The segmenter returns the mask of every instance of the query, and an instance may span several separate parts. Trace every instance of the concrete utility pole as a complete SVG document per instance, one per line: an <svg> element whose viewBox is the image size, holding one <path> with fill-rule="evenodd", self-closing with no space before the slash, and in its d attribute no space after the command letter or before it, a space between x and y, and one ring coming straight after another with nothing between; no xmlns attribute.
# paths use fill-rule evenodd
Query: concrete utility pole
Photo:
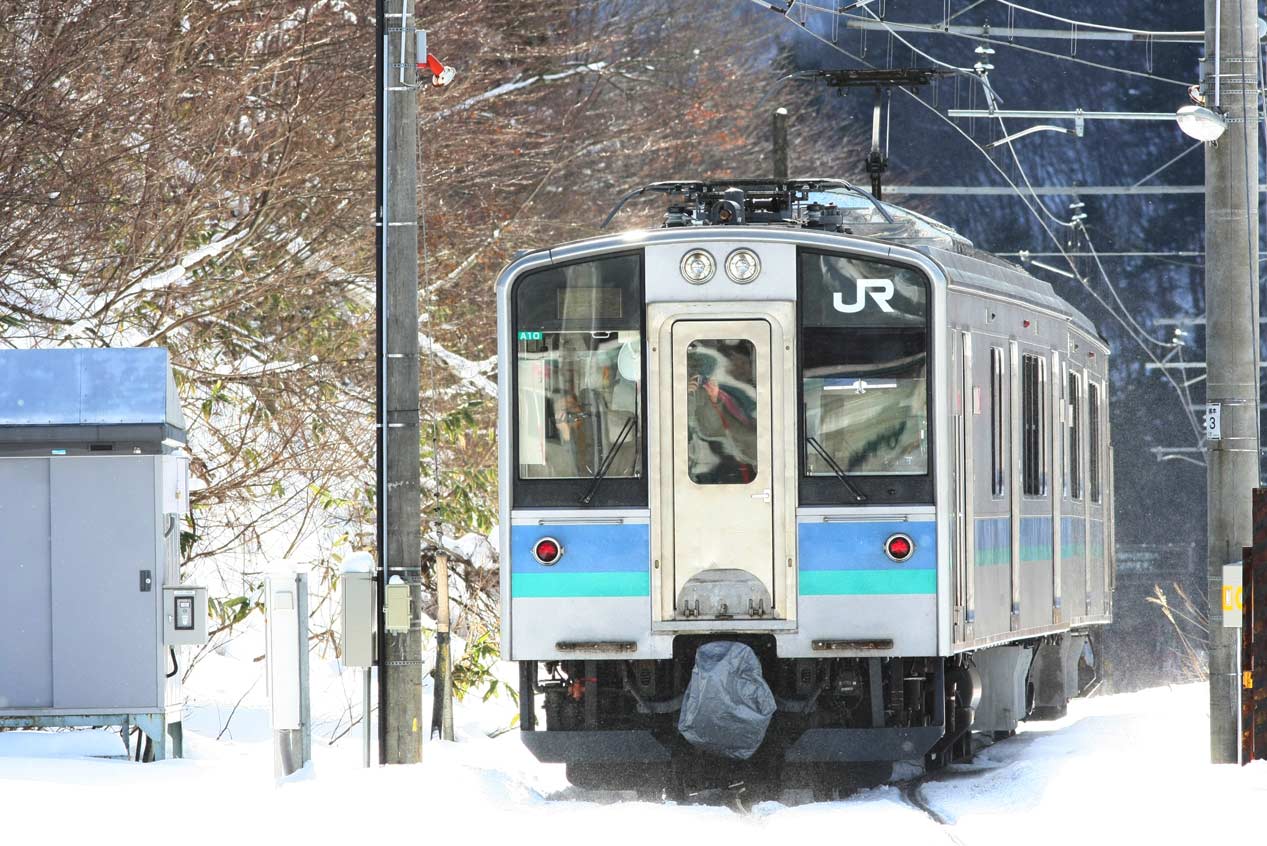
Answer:
<svg viewBox="0 0 1267 846"><path fill-rule="evenodd" d="M1246 0L1205 0L1207 78L1213 77L1203 88L1208 104L1225 113L1228 128L1217 142L1206 144L1206 231L1207 403L1221 405L1221 438L1207 441L1209 654L1211 758L1214 763L1236 763L1238 756L1239 675L1236 656L1237 630L1222 627L1222 566L1240 562L1242 548L1252 544L1251 491L1259 482L1258 414L1259 354L1258 228L1259 218L1258 176L1257 48L1258 38L1257 3Z"/></svg>
<svg viewBox="0 0 1267 846"><path fill-rule="evenodd" d="M420 527L420 419L417 191L417 105L414 19L409 0L376 0L377 30L377 313L377 546L379 553L379 759L382 764L418 763L422 756L422 665ZM408 585L408 628L387 628L388 583Z"/></svg>

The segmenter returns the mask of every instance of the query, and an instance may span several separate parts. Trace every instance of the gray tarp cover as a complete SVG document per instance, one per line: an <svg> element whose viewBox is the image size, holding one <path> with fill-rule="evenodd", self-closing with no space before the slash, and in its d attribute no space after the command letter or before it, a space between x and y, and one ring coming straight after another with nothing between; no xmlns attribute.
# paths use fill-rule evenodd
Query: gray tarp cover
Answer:
<svg viewBox="0 0 1267 846"><path fill-rule="evenodd" d="M699 646L692 675L683 700L677 728L685 739L701 750L726 757L743 760L750 758L761 744L776 706L773 694L763 677L759 660L750 647L738 642L715 641Z"/></svg>

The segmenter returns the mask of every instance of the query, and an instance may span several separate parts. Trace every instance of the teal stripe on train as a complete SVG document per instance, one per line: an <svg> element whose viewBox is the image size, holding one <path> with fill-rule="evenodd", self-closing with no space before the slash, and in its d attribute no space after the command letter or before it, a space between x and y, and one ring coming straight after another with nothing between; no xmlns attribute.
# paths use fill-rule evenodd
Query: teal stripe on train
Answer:
<svg viewBox="0 0 1267 846"><path fill-rule="evenodd" d="M644 523L598 524L570 524L559 522L545 526L529 524L513 525L511 531L510 566L511 598L640 597L650 596L650 553L649 526ZM564 551L555 564L547 566L536 561L532 551L536 542L548 536L558 541Z"/></svg>
<svg viewBox="0 0 1267 846"><path fill-rule="evenodd" d="M645 597L650 595L650 580L648 572L582 572L578 573L556 572L536 573L511 573L511 594L513 598L635 597Z"/></svg>
<svg viewBox="0 0 1267 846"><path fill-rule="evenodd" d="M937 587L936 524L933 520L860 520L798 523L799 578L798 593L803 596L935 595ZM885 555L885 544L889 537L898 533L908 535L914 544L914 551L909 560L895 563Z"/></svg>
<svg viewBox="0 0 1267 846"><path fill-rule="evenodd" d="M1090 536L1089 540L1090 560L1095 563L1103 564L1105 557L1104 521L1093 519L1090 522Z"/></svg>
<svg viewBox="0 0 1267 846"><path fill-rule="evenodd" d="M1048 516L1023 516L1021 520L1020 533L1020 558L1023 563L1030 563L1050 561L1052 557L1052 518Z"/></svg>
<svg viewBox="0 0 1267 846"><path fill-rule="evenodd" d="M1009 566L1011 561L1011 521L1010 516L977 518L975 522L975 547L974 552L975 566Z"/></svg>
<svg viewBox="0 0 1267 846"><path fill-rule="evenodd" d="M1062 554L1062 559L1082 558L1086 553L1086 541L1084 536L1086 529L1086 519L1081 516L1062 516L1062 536L1061 540Z"/></svg>
<svg viewBox="0 0 1267 846"><path fill-rule="evenodd" d="M1011 521L1009 516L979 518L975 520L975 539L974 561L976 566L1008 566L1011 562ZM1020 525L1020 557L1023 564L1050 561L1052 556L1052 518L1045 516L1023 516ZM1082 545L1071 547L1063 544L1063 556L1069 557L1077 550L1081 555ZM1062 522L1062 529L1068 524Z"/></svg>
<svg viewBox="0 0 1267 846"><path fill-rule="evenodd" d="M804 596L850 595L892 595L935 594L937 579L936 569L904 570L831 570L801 571L799 593Z"/></svg>

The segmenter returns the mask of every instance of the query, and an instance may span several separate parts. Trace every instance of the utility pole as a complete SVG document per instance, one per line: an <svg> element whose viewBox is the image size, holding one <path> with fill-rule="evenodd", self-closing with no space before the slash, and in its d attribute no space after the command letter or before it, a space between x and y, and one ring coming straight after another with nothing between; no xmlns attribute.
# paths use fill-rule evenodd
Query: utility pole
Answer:
<svg viewBox="0 0 1267 846"><path fill-rule="evenodd" d="M772 119L772 144L773 176L777 179L789 179L787 122L788 112L786 108L780 107L773 112Z"/></svg>
<svg viewBox="0 0 1267 846"><path fill-rule="evenodd" d="M420 419L417 191L417 113L415 25L409 0L376 0L377 261L377 545L379 556L379 759L382 764L419 763L422 756L422 662L420 526ZM388 632L386 608L391 583L408 587L407 629L397 624Z"/></svg>
<svg viewBox="0 0 1267 846"><path fill-rule="evenodd" d="M1206 144L1206 234L1207 402L1221 408L1221 438L1207 440L1210 746L1212 763L1236 763L1238 756L1239 673L1236 652L1237 630L1222 627L1222 566L1242 561L1242 548L1252 544L1251 492L1259 483L1258 415L1259 339L1258 243L1259 211L1258 182L1258 49L1257 3L1240 0L1205 0L1207 78L1213 78L1202 88L1207 102L1226 117L1227 129L1218 141Z"/></svg>

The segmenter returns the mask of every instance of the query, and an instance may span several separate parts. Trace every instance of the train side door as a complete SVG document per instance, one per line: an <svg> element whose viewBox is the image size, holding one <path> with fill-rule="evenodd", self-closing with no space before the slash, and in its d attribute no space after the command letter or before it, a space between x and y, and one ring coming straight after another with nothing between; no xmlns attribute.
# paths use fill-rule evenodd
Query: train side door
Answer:
<svg viewBox="0 0 1267 846"><path fill-rule="evenodd" d="M956 458L958 466L958 476L956 480L956 517L958 538L955 573L955 613L956 641L971 639L975 602L975 490L974 417L981 413L980 391L973 378L974 358L971 332L957 332L954 353L954 368L959 384L955 386L956 406Z"/></svg>
<svg viewBox="0 0 1267 846"><path fill-rule="evenodd" d="M771 326L764 320L726 321L679 320L672 324L672 453L675 616L690 618L764 617L774 611L774 519L776 512L772 440L771 379Z"/></svg>

